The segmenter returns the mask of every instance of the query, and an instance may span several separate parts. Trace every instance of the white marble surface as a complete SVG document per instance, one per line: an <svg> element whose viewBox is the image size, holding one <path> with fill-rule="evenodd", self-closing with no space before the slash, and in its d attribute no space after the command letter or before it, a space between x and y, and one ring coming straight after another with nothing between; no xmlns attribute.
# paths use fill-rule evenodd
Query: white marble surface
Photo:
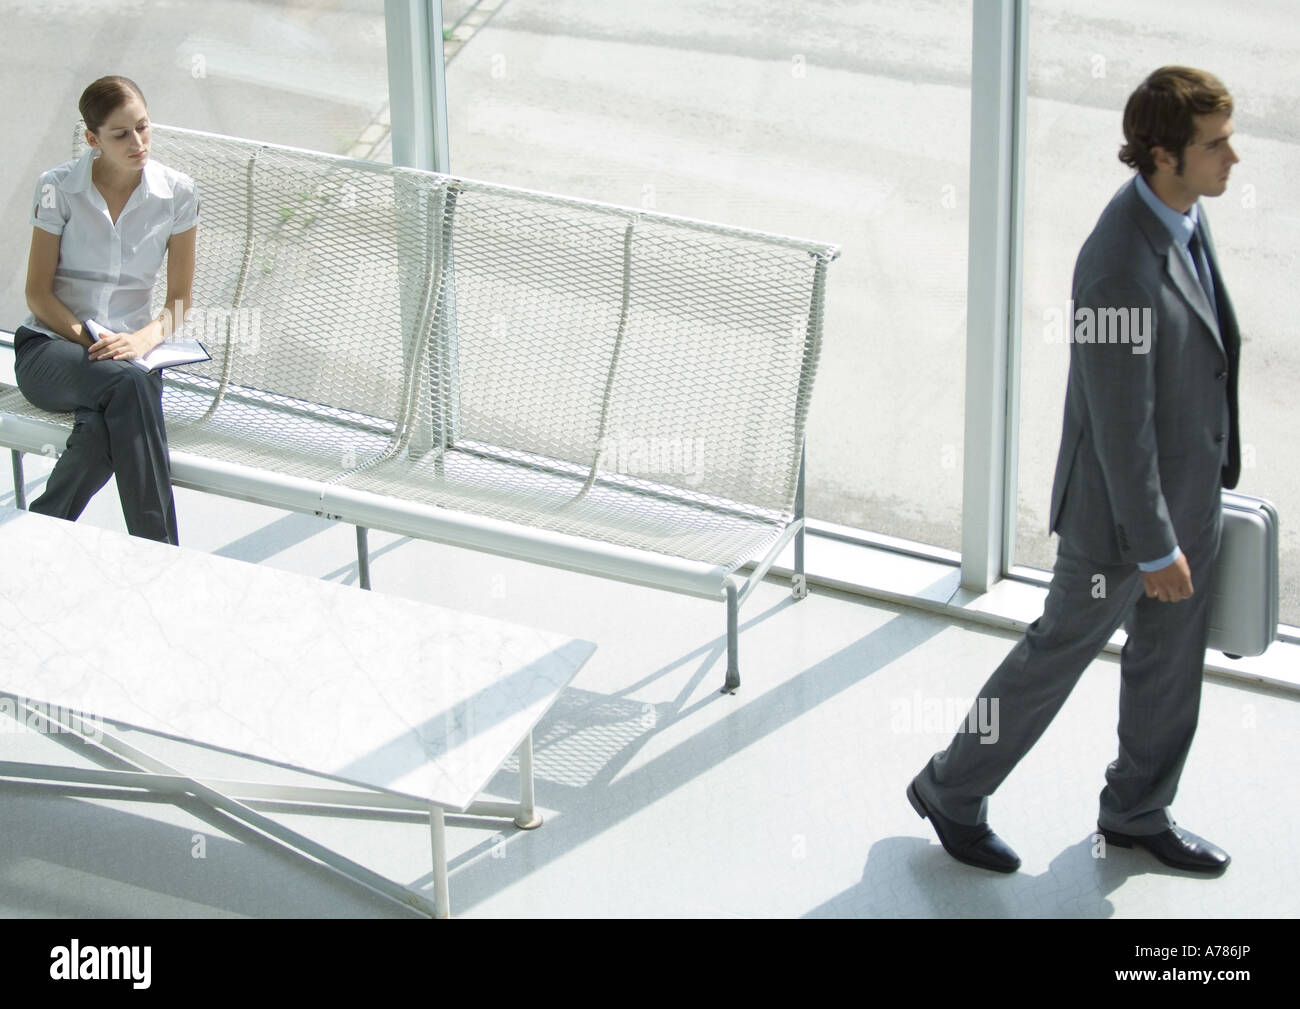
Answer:
<svg viewBox="0 0 1300 1009"><path fill-rule="evenodd" d="M0 691L317 772L435 802L454 811L466 809L596 648L587 641L93 528L0 506Z"/></svg>

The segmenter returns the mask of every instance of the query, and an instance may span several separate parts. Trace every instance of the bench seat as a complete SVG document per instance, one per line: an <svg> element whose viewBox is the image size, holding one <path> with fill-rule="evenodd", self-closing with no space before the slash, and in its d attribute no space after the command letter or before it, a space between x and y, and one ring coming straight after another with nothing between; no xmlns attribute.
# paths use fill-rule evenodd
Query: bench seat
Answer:
<svg viewBox="0 0 1300 1009"><path fill-rule="evenodd" d="M164 406L177 485L213 490L219 482L215 475L185 477L186 470L206 469L209 460L246 470L244 486L265 478L265 493L235 495L271 504L278 477L288 478L301 489L292 499L313 504L315 512L341 515L325 506L326 496L347 489L535 528L697 562L717 572L705 595L718 595L726 575L773 543L790 520L778 513L698 496L692 501L681 490L643 480L603 481L583 492L586 472L562 461L470 443L420 459L401 458L349 472L339 467L336 445L345 434L358 459L376 458L391 439L392 426L376 419L310 411L312 404L296 404L249 391L240 407L241 423L223 425L221 410L201 425L189 422L194 411L169 378L164 391ZM71 413L53 414L30 405L17 388L0 384L0 427L6 445L37 454L62 451L74 420ZM381 518L367 528L390 528ZM227 391L226 401L241 398ZM265 423L254 423L258 411Z"/></svg>

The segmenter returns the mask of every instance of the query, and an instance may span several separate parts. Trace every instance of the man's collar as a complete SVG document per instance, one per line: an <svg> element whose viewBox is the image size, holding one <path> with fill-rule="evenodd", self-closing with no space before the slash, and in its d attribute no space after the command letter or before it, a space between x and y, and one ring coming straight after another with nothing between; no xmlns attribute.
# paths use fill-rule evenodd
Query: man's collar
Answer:
<svg viewBox="0 0 1300 1009"><path fill-rule="evenodd" d="M92 167L95 156L95 148L90 148L80 158L65 182L64 189L67 193L83 192L90 188L92 181ZM146 194L163 198L169 198L173 195L171 186L162 167L150 158L144 166L142 180Z"/></svg>
<svg viewBox="0 0 1300 1009"><path fill-rule="evenodd" d="M1135 178L1135 188L1139 196L1158 218L1178 244L1186 246L1190 240L1199 220L1199 201L1193 205L1187 214L1180 213L1167 205L1154 193L1140 172Z"/></svg>

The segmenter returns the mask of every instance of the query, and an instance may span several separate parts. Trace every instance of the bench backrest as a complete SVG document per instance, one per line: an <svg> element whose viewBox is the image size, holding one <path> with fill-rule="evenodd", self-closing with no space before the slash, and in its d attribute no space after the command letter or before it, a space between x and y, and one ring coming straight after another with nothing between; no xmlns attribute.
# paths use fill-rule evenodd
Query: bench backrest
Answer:
<svg viewBox="0 0 1300 1009"><path fill-rule="evenodd" d="M238 139L154 126L151 158L191 176L200 184L201 210L194 291L196 309L186 334L202 338L214 360L187 369L185 373L392 421L400 417L404 342L415 338L402 330L402 293L414 286L399 268L399 187L393 169ZM429 257L412 254L405 259L408 268L427 272ZM159 309L166 292L161 282L156 289Z"/></svg>
<svg viewBox="0 0 1300 1009"><path fill-rule="evenodd" d="M804 428L821 341L824 274L835 247L619 207L155 125L152 157L197 179L203 197L194 303L213 361L185 372L203 385L207 406L191 420L203 423L228 388L252 389L389 424L394 448L415 454L471 444L551 462L596 481L677 489L689 500L736 502L787 513L792 509Z"/></svg>

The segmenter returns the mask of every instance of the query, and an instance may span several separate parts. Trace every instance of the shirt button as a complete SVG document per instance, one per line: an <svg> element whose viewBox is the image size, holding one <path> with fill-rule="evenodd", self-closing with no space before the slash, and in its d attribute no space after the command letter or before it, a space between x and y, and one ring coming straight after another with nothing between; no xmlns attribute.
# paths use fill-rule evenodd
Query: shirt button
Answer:
<svg viewBox="0 0 1300 1009"><path fill-rule="evenodd" d="M1215 437L1216 443L1222 443L1225 439L1225 435L1222 433L1218 433Z"/></svg>
<svg viewBox="0 0 1300 1009"><path fill-rule="evenodd" d="M1226 380L1226 371L1218 371L1215 376L1216 380L1221 381L1221 382Z"/></svg>

